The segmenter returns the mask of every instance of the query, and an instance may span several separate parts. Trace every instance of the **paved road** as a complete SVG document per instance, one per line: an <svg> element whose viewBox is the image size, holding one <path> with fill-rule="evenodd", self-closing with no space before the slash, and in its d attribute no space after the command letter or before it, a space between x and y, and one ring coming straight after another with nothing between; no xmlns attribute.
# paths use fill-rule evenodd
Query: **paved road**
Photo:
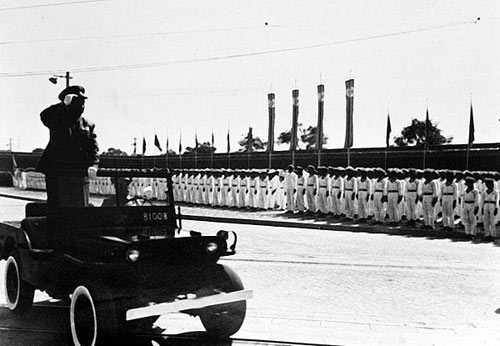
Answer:
<svg viewBox="0 0 500 346"><path fill-rule="evenodd" d="M223 229L235 230L239 235L238 254L224 261L238 272L247 288L254 289L255 298L249 302L248 317L236 337L333 344L360 345L500 345L500 315L494 312L500 308L500 283L499 248L489 243L473 244L468 242L379 234L340 232L230 224L205 223L185 220L184 227L208 233ZM156 322L170 333L182 333L202 329L201 323L196 319L179 315L169 315ZM0 220L22 218L24 201L0 198ZM39 294L38 299L47 298Z"/></svg>

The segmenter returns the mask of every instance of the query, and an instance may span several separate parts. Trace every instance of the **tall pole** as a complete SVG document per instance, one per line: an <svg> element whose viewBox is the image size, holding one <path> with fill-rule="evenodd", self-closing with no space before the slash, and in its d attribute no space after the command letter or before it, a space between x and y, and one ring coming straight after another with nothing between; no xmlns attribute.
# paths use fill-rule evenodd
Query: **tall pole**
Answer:
<svg viewBox="0 0 500 346"><path fill-rule="evenodd" d="M269 93L268 96L268 111L269 115L268 138L268 143L267 147L269 158L268 164L268 168L271 169L272 165L272 153L274 149L274 137L275 115L275 94L273 93Z"/></svg>
<svg viewBox="0 0 500 346"><path fill-rule="evenodd" d="M70 82L69 82L71 78L70 76L70 72L68 70L65 75L66 83L66 87L69 87L70 86Z"/></svg>
<svg viewBox="0 0 500 346"><path fill-rule="evenodd" d="M299 90L295 89L292 92L293 103L292 118L291 144L290 147L291 152L292 156L292 165L295 165L295 154L297 146L297 129L298 125L299 103Z"/></svg>
<svg viewBox="0 0 500 346"><path fill-rule="evenodd" d="M316 146L318 158L317 159L317 166L321 166L321 154L323 142L323 128L324 106L324 86L325 85L321 84L317 86L318 96L318 119L316 131Z"/></svg>

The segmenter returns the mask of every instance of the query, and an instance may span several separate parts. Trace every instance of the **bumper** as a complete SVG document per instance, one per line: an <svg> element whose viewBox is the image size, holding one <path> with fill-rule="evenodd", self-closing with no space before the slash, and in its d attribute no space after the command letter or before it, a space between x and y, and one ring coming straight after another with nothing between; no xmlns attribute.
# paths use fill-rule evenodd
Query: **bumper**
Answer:
<svg viewBox="0 0 500 346"><path fill-rule="evenodd" d="M236 302L253 298L253 291L249 290L241 290L228 293L223 293L197 298L180 300L169 303L164 303L143 307L131 309L126 312L126 319L127 321L166 314L185 310L200 309L205 307Z"/></svg>

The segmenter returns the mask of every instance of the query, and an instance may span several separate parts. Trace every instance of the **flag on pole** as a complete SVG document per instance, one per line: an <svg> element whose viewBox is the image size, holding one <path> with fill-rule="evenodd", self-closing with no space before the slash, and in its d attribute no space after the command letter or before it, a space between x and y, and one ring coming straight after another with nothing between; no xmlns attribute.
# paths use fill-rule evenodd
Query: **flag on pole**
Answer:
<svg viewBox="0 0 500 346"><path fill-rule="evenodd" d="M317 86L318 94L318 119L316 131L316 149L317 151L321 151L323 144L323 129L324 107L324 86L325 85L321 84Z"/></svg>
<svg viewBox="0 0 500 346"><path fill-rule="evenodd" d="M290 151L295 152L297 148L297 132L298 124L299 102L299 90L295 89L293 90L292 91L293 105L292 118L292 127L291 134L290 147Z"/></svg>
<svg viewBox="0 0 500 346"><path fill-rule="evenodd" d="M179 142L179 155L183 154L182 153L182 136L180 133Z"/></svg>
<svg viewBox="0 0 500 346"><path fill-rule="evenodd" d="M13 153L11 154L12 162L13 169L14 173L18 168L18 165L14 155Z"/></svg>
<svg viewBox="0 0 500 346"><path fill-rule="evenodd" d="M146 151L146 141L144 136L143 136L142 151L142 155L144 155Z"/></svg>
<svg viewBox="0 0 500 346"><path fill-rule="evenodd" d="M212 128L211 141L211 145L213 149L214 146L214 135L213 130Z"/></svg>
<svg viewBox="0 0 500 346"><path fill-rule="evenodd" d="M169 139L167 135L166 142L166 152L168 156L169 148Z"/></svg>
<svg viewBox="0 0 500 346"><path fill-rule="evenodd" d="M197 137L197 133L195 133L195 149L197 153L199 145Z"/></svg>
<svg viewBox="0 0 500 346"><path fill-rule="evenodd" d="M475 134L474 122L473 117L473 110L472 103L471 101L470 110L470 115L469 130L468 145L470 145L474 142L475 138L474 134Z"/></svg>
<svg viewBox="0 0 500 346"><path fill-rule="evenodd" d="M346 88L346 132L344 148L349 148L353 146L353 107L354 85L354 79L350 79L345 82Z"/></svg>
<svg viewBox="0 0 500 346"><path fill-rule="evenodd" d="M230 153L230 130L228 127L227 140L227 153Z"/></svg>
<svg viewBox="0 0 500 346"><path fill-rule="evenodd" d="M429 112L427 107L426 112L425 129L425 143L424 141L425 147L429 148L428 147L428 138L430 133L430 129L432 125L429 118Z"/></svg>
<svg viewBox="0 0 500 346"><path fill-rule="evenodd" d="M158 138L156 134L155 133L154 144L157 148L158 148L161 153L162 151L162 149Z"/></svg>
<svg viewBox="0 0 500 346"><path fill-rule="evenodd" d="M274 93L270 93L269 95L268 93L268 111L269 115L268 136L268 140L267 151L270 152L274 151L274 138L275 116L275 95Z"/></svg>
<svg viewBox="0 0 500 346"><path fill-rule="evenodd" d="M392 130L391 126L390 117L388 113L387 117L387 121L386 138L386 147L389 147L389 144L390 134Z"/></svg>

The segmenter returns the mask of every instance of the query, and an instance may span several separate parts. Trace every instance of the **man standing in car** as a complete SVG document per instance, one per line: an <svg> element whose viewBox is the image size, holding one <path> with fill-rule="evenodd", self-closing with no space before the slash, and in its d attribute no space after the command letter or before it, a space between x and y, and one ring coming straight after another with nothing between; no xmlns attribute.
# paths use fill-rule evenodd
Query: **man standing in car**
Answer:
<svg viewBox="0 0 500 346"><path fill-rule="evenodd" d="M50 140L37 166L37 170L45 174L46 178L47 201L49 208L60 207L79 207L88 206L89 198L89 179L96 178L99 151L94 130L94 124L86 119L82 115L85 108L85 89L81 86L74 85L68 87L61 92L58 97L61 102L53 105L41 112L40 116L43 123L50 131Z"/></svg>

